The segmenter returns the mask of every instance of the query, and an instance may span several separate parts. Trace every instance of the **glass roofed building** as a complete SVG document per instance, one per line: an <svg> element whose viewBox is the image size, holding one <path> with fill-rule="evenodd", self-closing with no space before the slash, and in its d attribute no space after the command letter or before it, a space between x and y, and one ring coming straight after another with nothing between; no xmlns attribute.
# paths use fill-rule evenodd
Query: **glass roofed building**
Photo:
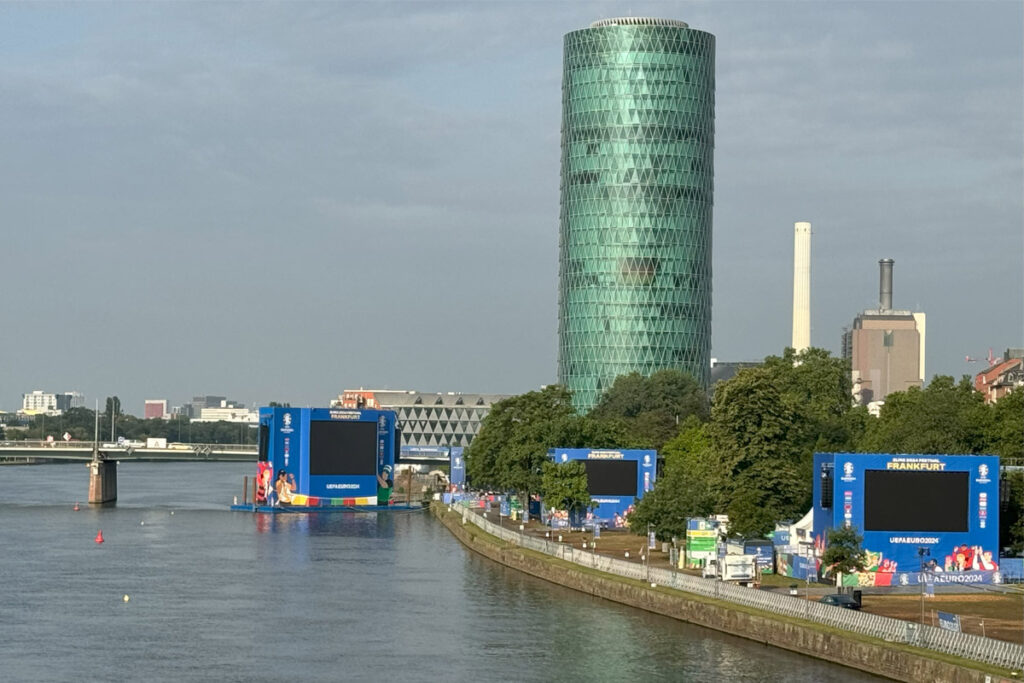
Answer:
<svg viewBox="0 0 1024 683"><path fill-rule="evenodd" d="M591 409L619 375L636 371L647 375L664 367L685 370L707 387L710 372L715 38L680 21L638 17L598 20L588 28L568 33L564 40L562 107L558 380L572 390L577 409Z"/></svg>

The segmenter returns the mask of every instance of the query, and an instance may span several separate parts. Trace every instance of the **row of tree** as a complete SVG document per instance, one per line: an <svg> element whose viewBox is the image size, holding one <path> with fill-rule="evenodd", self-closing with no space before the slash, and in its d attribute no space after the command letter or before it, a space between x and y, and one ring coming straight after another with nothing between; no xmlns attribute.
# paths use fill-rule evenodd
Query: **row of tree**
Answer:
<svg viewBox="0 0 1024 683"><path fill-rule="evenodd" d="M556 385L496 403L466 454L467 472L473 485L527 494L551 492L554 501L589 500L580 490L579 473L546 464L549 447L656 448L664 459L657 487L640 501L630 519L635 528L653 527L661 539L685 535L685 518L716 513L728 514L733 533L752 537L770 532L777 521L798 519L810 508L813 452L867 452L961 454L993 453L1006 458L1024 458L1024 390L988 406L966 376L960 381L938 375L925 387L889 394L878 418L852 405L849 364L824 350L811 348L797 355L791 348L716 385L711 401L691 376L669 369L646 377L636 374L620 377L587 416L574 412L568 391ZM1018 504L1008 512L1018 540L1024 524Z"/></svg>

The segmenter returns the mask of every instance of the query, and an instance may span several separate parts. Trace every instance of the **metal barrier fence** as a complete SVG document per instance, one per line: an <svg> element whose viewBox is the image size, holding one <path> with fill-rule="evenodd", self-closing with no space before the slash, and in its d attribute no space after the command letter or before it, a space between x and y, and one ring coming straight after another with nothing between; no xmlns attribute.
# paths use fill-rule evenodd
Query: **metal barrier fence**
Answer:
<svg viewBox="0 0 1024 683"><path fill-rule="evenodd" d="M531 536L497 525L466 507L461 507L463 524L468 522L509 543L604 572L673 588L683 591L817 623L878 638L888 642L903 643L1013 670L1024 670L1024 645L975 635L950 631L935 627L828 605L788 595L742 587L716 580L709 580L665 569L651 567L589 552L560 543Z"/></svg>

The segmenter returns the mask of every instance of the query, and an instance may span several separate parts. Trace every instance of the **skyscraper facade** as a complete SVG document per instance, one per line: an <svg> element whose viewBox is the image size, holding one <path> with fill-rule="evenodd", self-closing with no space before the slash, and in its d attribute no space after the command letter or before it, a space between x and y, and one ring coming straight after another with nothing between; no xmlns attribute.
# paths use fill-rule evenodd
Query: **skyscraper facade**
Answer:
<svg viewBox="0 0 1024 683"><path fill-rule="evenodd" d="M564 40L561 160L558 377L573 392L575 406L583 412L592 408L618 375L678 367L706 386L710 376L715 38L680 21L638 17L597 21L588 28L568 33Z"/></svg>

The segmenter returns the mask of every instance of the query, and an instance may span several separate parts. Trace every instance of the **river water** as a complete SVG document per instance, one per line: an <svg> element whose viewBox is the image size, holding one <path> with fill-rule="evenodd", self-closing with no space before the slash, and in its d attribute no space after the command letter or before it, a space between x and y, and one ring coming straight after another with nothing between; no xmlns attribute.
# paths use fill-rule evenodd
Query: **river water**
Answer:
<svg viewBox="0 0 1024 683"><path fill-rule="evenodd" d="M119 502L115 508L72 510L87 495L87 469L81 464L0 467L0 679L7 681L351 681L625 681L865 681L878 679L850 670L590 597L506 569L469 552L425 512L256 515L226 508L253 466L230 463L124 463L119 468ZM101 530L105 543L94 542Z"/></svg>

